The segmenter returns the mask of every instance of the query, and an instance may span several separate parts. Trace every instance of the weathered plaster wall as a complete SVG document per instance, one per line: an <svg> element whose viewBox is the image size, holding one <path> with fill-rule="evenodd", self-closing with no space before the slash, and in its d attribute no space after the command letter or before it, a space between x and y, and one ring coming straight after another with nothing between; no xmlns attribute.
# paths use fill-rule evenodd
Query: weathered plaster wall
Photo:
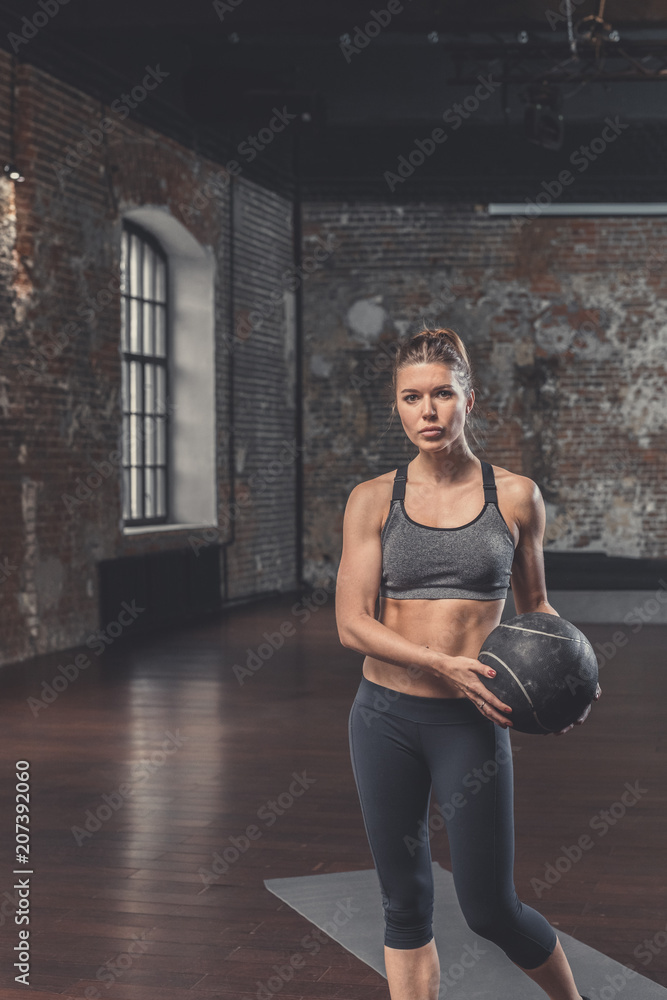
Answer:
<svg viewBox="0 0 667 1000"><path fill-rule="evenodd" d="M306 573L313 580L340 557L343 506L354 484L389 470L416 454L396 417L389 428L388 384L392 343L418 330L422 321L455 328L470 349L480 388L475 403L477 440L469 439L474 451L494 463L537 481L547 506L546 549L591 550L632 557L664 557L667 552L667 408L665 401L667 350L667 221L659 217L537 218L531 221L489 216L471 206L416 204L396 206L310 202L304 208L304 229L314 237L335 239L336 253L306 282L304 326Z"/></svg>

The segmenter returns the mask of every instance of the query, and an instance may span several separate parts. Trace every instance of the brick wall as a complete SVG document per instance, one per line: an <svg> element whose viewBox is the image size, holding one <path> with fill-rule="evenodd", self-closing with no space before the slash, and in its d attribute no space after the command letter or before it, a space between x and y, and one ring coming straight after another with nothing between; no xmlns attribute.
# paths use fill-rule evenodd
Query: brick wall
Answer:
<svg viewBox="0 0 667 1000"><path fill-rule="evenodd" d="M536 479L548 505L546 548L562 551L602 550L611 555L664 557L667 541L665 506L665 276L667 221L655 218L538 218L520 227L507 218L488 217L474 205L431 201L388 205L371 198L309 197L303 210L304 388L304 496L298 499L295 436L296 372L292 286L284 276L293 263L291 201L244 175L221 187L219 165L139 122L116 116L105 141L80 157L68 153L111 109L30 64L18 64L17 159L29 179L16 187L0 177L0 387L2 663L77 645L98 626L97 562L190 544L191 531L127 538L120 530L120 483L112 475L71 515L61 500L119 445L119 301L104 293L119 271L119 218L129 207L163 205L216 255L216 412L219 530L212 537L225 545L223 596L228 600L297 586L297 505L303 500L305 578L314 583L334 572L340 555L343 508L351 487L414 455L396 418L389 428L387 345L417 329L423 319L457 328L471 349L479 381L474 451L500 465ZM0 51L0 150L9 156L9 57Z"/></svg>
<svg viewBox="0 0 667 1000"><path fill-rule="evenodd" d="M247 492L250 475L259 472L259 483L285 442L294 442L294 353L286 321L281 274L292 264L291 202L242 176L221 185L220 167L148 127L118 115L80 91L25 63L17 66L17 158L28 179L15 186L0 177L0 463L2 479L1 613L3 638L0 663L81 644L98 625L97 564L100 560L189 545L190 531L128 537L121 532L120 478L111 474L86 501L69 514L62 500L120 445L119 295L106 293L119 274L120 215L129 208L147 204L167 207L202 245L214 248L216 262L217 467L220 529L214 540L227 544L225 599L295 587L294 460L283 461L268 489L250 488L251 503L230 515L230 503ZM0 50L0 153L9 157L9 56ZM115 123L103 143L76 151L87 130L94 130L105 115ZM265 307L273 291L277 305ZM232 410L237 432L230 433Z"/></svg>
<svg viewBox="0 0 667 1000"><path fill-rule="evenodd" d="M453 327L469 346L480 387L475 402L477 442L468 437L473 451L495 464L536 480L548 506L545 548L561 551L597 550L612 555L655 558L667 555L667 410L665 402L667 351L667 220L659 217L537 218L524 224L465 206L419 202L398 206L322 199L304 205L304 233L335 241L336 251L304 286L304 401L305 509L304 576L312 581L339 558L344 504L354 484L385 472L417 455L396 416L390 428L388 345L418 330L422 321Z"/></svg>

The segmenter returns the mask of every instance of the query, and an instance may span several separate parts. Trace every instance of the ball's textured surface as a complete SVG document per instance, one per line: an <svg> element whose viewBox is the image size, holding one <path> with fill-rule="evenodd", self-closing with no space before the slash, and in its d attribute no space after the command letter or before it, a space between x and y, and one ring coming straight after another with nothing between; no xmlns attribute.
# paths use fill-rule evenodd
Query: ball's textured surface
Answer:
<svg viewBox="0 0 667 1000"><path fill-rule="evenodd" d="M496 670L496 676L480 678L485 686L513 710L507 715L516 731L533 734L545 734L557 732L575 722L593 700L598 682L597 658L589 640L576 626L559 616L541 612L533 612L519 615L500 623L485 639L477 659Z"/></svg>

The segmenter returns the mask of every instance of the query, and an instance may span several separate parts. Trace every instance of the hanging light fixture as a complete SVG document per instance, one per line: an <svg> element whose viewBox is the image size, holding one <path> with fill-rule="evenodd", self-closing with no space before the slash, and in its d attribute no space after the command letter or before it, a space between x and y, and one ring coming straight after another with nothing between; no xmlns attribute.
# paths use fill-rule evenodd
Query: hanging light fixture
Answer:
<svg viewBox="0 0 667 1000"><path fill-rule="evenodd" d="M23 182L25 178L15 166L11 163L7 163L4 167L4 174L11 180L15 182Z"/></svg>
<svg viewBox="0 0 667 1000"><path fill-rule="evenodd" d="M562 95L559 89L543 80L542 84L532 84L522 96L526 104L524 112L524 130L528 140L546 149L559 150L562 146L564 131L562 108Z"/></svg>

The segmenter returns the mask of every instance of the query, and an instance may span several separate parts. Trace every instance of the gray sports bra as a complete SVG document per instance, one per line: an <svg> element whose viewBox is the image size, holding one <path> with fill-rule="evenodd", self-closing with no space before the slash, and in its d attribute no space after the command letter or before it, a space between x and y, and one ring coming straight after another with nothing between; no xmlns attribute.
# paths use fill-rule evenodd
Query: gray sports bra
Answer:
<svg viewBox="0 0 667 1000"><path fill-rule="evenodd" d="M424 599L461 598L481 600L506 599L515 548L513 537L497 505L497 491L492 466L481 459L485 503L481 512L468 524L452 528L439 528L418 524L406 514L404 504L407 464L397 469L394 481L390 510L381 533L382 563L381 596L396 599Z"/></svg>

